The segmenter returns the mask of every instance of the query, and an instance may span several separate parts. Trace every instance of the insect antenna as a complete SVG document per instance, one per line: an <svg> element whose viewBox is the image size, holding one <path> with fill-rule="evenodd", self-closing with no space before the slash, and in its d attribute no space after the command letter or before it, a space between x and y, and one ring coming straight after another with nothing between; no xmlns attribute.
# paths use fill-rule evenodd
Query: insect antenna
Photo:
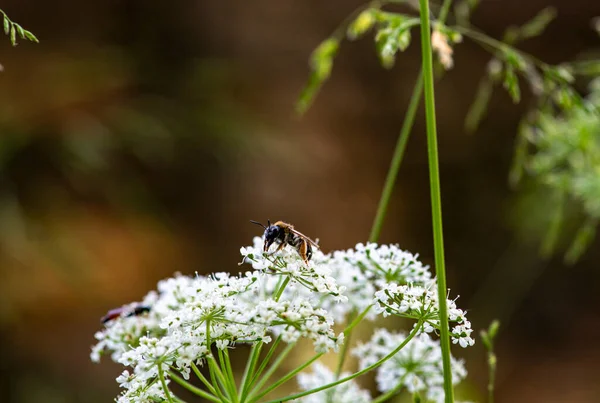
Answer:
<svg viewBox="0 0 600 403"><path fill-rule="evenodd" d="M262 223L252 220L249 221L252 223L258 225L264 228L265 229L268 227L265 227ZM270 222L269 225L270 227Z"/></svg>

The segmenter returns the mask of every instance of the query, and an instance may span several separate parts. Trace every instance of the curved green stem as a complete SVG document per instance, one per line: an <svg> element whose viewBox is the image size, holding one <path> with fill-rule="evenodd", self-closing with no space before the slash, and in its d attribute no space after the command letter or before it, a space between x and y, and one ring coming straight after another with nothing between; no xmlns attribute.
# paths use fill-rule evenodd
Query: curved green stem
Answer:
<svg viewBox="0 0 600 403"><path fill-rule="evenodd" d="M170 378L177 383L192 393L203 398L216 403L222 402L218 398L211 394L191 384L184 379L175 374L173 371L169 371Z"/></svg>
<svg viewBox="0 0 600 403"><path fill-rule="evenodd" d="M228 387L229 394L233 403L238 403L238 396L235 383L235 379L233 373L230 363L229 355L228 354L227 349L222 350L217 347L220 366L223 370L224 375L227 389Z"/></svg>
<svg viewBox="0 0 600 403"><path fill-rule="evenodd" d="M337 380L341 374L347 353L348 347L350 343L350 338L353 331L348 331L348 333L345 333L345 337L344 342L341 349L338 360L335 373L335 379ZM351 317L356 314L356 310L354 308L350 316Z"/></svg>
<svg viewBox="0 0 600 403"><path fill-rule="evenodd" d="M164 375L164 372L162 368L162 362L159 362L158 367L158 373L161 384L162 387L167 399L169 403L174 403L170 391L167 386Z"/></svg>
<svg viewBox="0 0 600 403"><path fill-rule="evenodd" d="M382 403L387 401L401 390L405 380L406 376L403 376L398 382L396 386L387 392L379 396L370 402L373 403Z"/></svg>
<svg viewBox="0 0 600 403"><path fill-rule="evenodd" d="M289 344L279 355L275 361L263 376L257 384L251 391L248 396L250 401L254 401L253 396L260 391L263 386L274 373L285 359L291 350L294 348L295 344Z"/></svg>
<svg viewBox="0 0 600 403"><path fill-rule="evenodd" d="M351 380L368 372L378 367L386 361L393 357L395 355L414 338L421 329L423 322L419 321L405 340L395 349L387 355L378 361L360 371L346 377L322 386L307 391L301 392L281 398L268 401L267 403L276 403L289 401L313 394Z"/></svg>
<svg viewBox="0 0 600 403"><path fill-rule="evenodd" d="M277 337L277 338L270 348L267 354L264 358L261 364L254 374L252 378L249 383L248 388L251 388L262 374L264 370L270 361L278 346L281 341L281 335ZM245 396L247 395L248 390L247 391Z"/></svg>
<svg viewBox="0 0 600 403"><path fill-rule="evenodd" d="M314 356L301 365L297 367L293 370L289 372L275 383L271 385L264 391L255 398L252 399L251 402L254 402L266 395L294 377L299 373L309 366L323 355L323 353L319 353ZM279 399L276 401L281 401ZM282 401L287 401L286 399Z"/></svg>
<svg viewBox="0 0 600 403"><path fill-rule="evenodd" d="M224 402L230 402L231 400L227 386L223 376L214 357L208 355L207 359L207 363L209 370L210 378L212 383L219 398Z"/></svg>
<svg viewBox="0 0 600 403"><path fill-rule="evenodd" d="M440 338L444 378L445 403L450 403L454 402L452 383L452 377L450 361L450 345L448 317L446 295L447 290L446 283L441 204L441 197L437 140L435 109L431 34L429 20L429 7L428 0L419 0L421 20L422 66L424 74L425 102L428 151L430 186L433 230L435 263L438 290L440 329Z"/></svg>
<svg viewBox="0 0 600 403"><path fill-rule="evenodd" d="M240 389L241 389L241 394L240 399L243 403L247 395L248 391L252 384L255 378L254 370L262 349L263 341L253 344L242 378Z"/></svg>
<svg viewBox="0 0 600 403"><path fill-rule="evenodd" d="M192 370L198 378L207 388L213 395L217 395L218 394L215 388L206 378L200 371L196 364L192 361L191 366Z"/></svg>

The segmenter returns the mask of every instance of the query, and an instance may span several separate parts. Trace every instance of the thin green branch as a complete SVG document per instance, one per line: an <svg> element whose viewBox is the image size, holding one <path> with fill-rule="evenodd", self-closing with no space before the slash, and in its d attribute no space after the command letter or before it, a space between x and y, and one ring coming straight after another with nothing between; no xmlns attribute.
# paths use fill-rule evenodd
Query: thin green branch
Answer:
<svg viewBox="0 0 600 403"><path fill-rule="evenodd" d="M238 403L238 395L235 380L231 366L228 350L225 348L224 350L218 349L219 360L223 369L232 400L234 403Z"/></svg>
<svg viewBox="0 0 600 403"><path fill-rule="evenodd" d="M255 378L254 370L262 349L263 343L262 341L252 345L251 351L243 374L240 388L241 390L240 400L244 402L248 392Z"/></svg>
<svg viewBox="0 0 600 403"><path fill-rule="evenodd" d="M222 373L220 371L214 357L210 356L206 358L209 371L211 381L214 386L218 396L222 401L226 402L230 402L231 398Z"/></svg>
<svg viewBox="0 0 600 403"><path fill-rule="evenodd" d="M369 238L369 242L377 242L379 238L387 210L396 181L398 173L404 154L420 101L423 88L423 80L421 71L414 88L411 98L396 145L392 160L387 175Z"/></svg>
<svg viewBox="0 0 600 403"><path fill-rule="evenodd" d="M276 371L292 349L294 348L295 344L288 344L285 349L281 352L275 361L248 395L248 400L252 401L256 400L253 397L261 390L264 385Z"/></svg>
<svg viewBox="0 0 600 403"><path fill-rule="evenodd" d="M340 351L335 373L335 380L339 379L340 374L341 374L347 353L349 344L350 344L350 339L352 332L350 331L345 335L344 342ZM352 317L356 315L356 311L354 308L349 316Z"/></svg>
<svg viewBox="0 0 600 403"><path fill-rule="evenodd" d="M373 403L382 403L387 401L392 397L399 393L404 383L406 376L403 376L398 382L396 386L387 392L379 396L370 402Z"/></svg>
<svg viewBox="0 0 600 403"><path fill-rule="evenodd" d="M377 242L379 238L387 210L396 181L399 170L413 125L418 107L420 103L423 87L423 70L421 69L414 87L409 104L397 142L379 202L377 210L369 238L369 242ZM445 21L448 15L452 1L450 0L444 0L438 18L441 23Z"/></svg>
<svg viewBox="0 0 600 403"><path fill-rule="evenodd" d="M360 371L346 377L322 386L307 391L301 392L288 396L268 401L267 403L277 403L289 401L322 391L323 390L333 387L351 380L366 373L367 373L376 368L394 356L412 340L422 328L423 322L419 321L405 340L395 349L387 355L378 361Z"/></svg>
<svg viewBox="0 0 600 403"><path fill-rule="evenodd" d="M275 383L271 385L265 390L255 398L250 401L252 402L256 402L262 397L266 395L288 381L294 377L299 373L309 366L323 355L323 353L319 353L314 356L301 365L297 367L293 370L289 372ZM287 401L288 399L282 400Z"/></svg>
<svg viewBox="0 0 600 403"><path fill-rule="evenodd" d="M454 402L450 356L450 349L449 328L446 295L447 290L446 282L443 236L441 200L436 124L435 107L432 50L428 0L419 0L420 6L421 26L422 63L424 78L427 137L432 217L436 275L437 279L440 320L440 338L444 378L445 402L450 403Z"/></svg>
<svg viewBox="0 0 600 403"><path fill-rule="evenodd" d="M164 372L162 368L162 362L158 362L158 373L161 384L162 387L167 399L169 403L174 403L169 389L168 389L164 375Z"/></svg>
<svg viewBox="0 0 600 403"><path fill-rule="evenodd" d="M169 371L169 375L171 379L192 393L203 398L216 403L222 402L215 396L191 384L184 379L180 377L173 371Z"/></svg>
<svg viewBox="0 0 600 403"><path fill-rule="evenodd" d="M218 394L215 388L206 378L200 371L196 364L193 361L190 366L191 366L192 370L198 378L207 388L213 395L218 395Z"/></svg>
<svg viewBox="0 0 600 403"><path fill-rule="evenodd" d="M277 338L270 348L267 354L262 361L261 365L256 371L251 380L248 386L248 390L253 386L262 374L262 373L270 361L278 346L281 341L281 335L277 337ZM246 391L246 395L247 393L249 391Z"/></svg>

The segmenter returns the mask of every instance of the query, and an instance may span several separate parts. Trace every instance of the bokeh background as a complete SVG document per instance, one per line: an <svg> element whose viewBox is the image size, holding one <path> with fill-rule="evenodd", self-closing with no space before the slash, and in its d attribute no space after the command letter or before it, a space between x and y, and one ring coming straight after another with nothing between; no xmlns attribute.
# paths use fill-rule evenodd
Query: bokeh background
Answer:
<svg viewBox="0 0 600 403"><path fill-rule="evenodd" d="M394 146L420 64L418 39L390 71L381 69L370 37L342 45L330 79L305 117L296 117L293 106L308 76L308 55L361 1L256 0L252 2L220 1L55 1L4 0L0 7L16 22L38 35L40 45L23 41L14 49L5 36L0 37L0 222L0 402L107 402L117 396L119 367L106 361L98 366L88 360L100 317L109 309L140 298L161 279L178 272L238 271L238 250L261 231L247 220L284 219L321 242L325 250L347 248L367 239ZM448 281L478 331L495 318L503 320L497 348L499 364L497 395L498 402L600 402L600 300L599 241L595 241L581 260L573 266L564 265L561 258L540 259L538 237L546 229L524 225L536 204L523 210L519 190L509 188L507 180L518 122L530 105L528 92L517 107L502 90L493 95L488 115L474 135L464 133L464 118L490 55L468 41L456 47L455 67L436 85ZM485 0L473 16L473 24L498 38L508 25L524 23L546 5L555 5L559 15L543 36L523 43L521 48L555 64L600 49L600 39L590 27L591 18L600 14L600 2L587 0L551 1ZM380 241L397 243L432 263L433 257L423 110L419 112ZM486 381L485 354L480 342L472 350L455 352L466 358L471 373L466 395L483 402Z"/></svg>

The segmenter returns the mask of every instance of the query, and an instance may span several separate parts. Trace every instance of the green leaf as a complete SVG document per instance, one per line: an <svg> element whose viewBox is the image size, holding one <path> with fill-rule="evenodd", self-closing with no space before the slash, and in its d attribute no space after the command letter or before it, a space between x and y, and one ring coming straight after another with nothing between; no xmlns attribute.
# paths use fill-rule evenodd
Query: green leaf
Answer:
<svg viewBox="0 0 600 403"><path fill-rule="evenodd" d="M32 33L29 31L25 30L24 33L26 38L31 41L37 43L39 43L39 41L37 37Z"/></svg>
<svg viewBox="0 0 600 403"><path fill-rule="evenodd" d="M487 331L483 330L481 331L480 332L480 337L484 345L484 346L488 351L492 349L492 342L489 336Z"/></svg>
<svg viewBox="0 0 600 403"><path fill-rule="evenodd" d="M11 42L13 46L16 46L16 30L14 26L15 25L11 26L10 37Z"/></svg>
<svg viewBox="0 0 600 403"><path fill-rule="evenodd" d="M328 78L331 72L334 58L339 48L339 41L334 38L328 38L317 47L311 56L311 67L318 77L324 80Z"/></svg>
<svg viewBox="0 0 600 403"><path fill-rule="evenodd" d="M400 15L391 15L388 13L383 28L380 28L375 37L376 44L376 48L382 64L384 68L389 68L393 67L395 60L395 56L397 52L406 50L410 44L411 39L410 28L415 24L415 19L410 19Z"/></svg>
<svg viewBox="0 0 600 403"><path fill-rule="evenodd" d="M310 61L312 72L306 85L299 97L296 106L297 113L302 114L309 108L315 96L324 82L328 79L331 73L334 58L339 47L339 41L334 38L328 38L319 45L312 53Z"/></svg>
<svg viewBox="0 0 600 403"><path fill-rule="evenodd" d="M348 39L353 40L357 39L369 30L375 24L376 20L376 14L378 10L370 8L361 12L358 16L349 26L347 31L347 35Z"/></svg>
<svg viewBox="0 0 600 403"><path fill-rule="evenodd" d="M4 27L4 31L6 35L8 35L10 30L10 23L7 17L5 15L4 18L4 22L3 20Z"/></svg>
<svg viewBox="0 0 600 403"><path fill-rule="evenodd" d="M548 7L543 9L533 18L522 26L520 30L520 38L525 39L535 37L540 35L545 30L549 23L553 21L556 17L557 13L554 7Z"/></svg>
<svg viewBox="0 0 600 403"><path fill-rule="evenodd" d="M18 24L14 24L20 37L23 39L25 39L25 36L23 28Z"/></svg>
<svg viewBox="0 0 600 403"><path fill-rule="evenodd" d="M525 59L517 52L509 49L504 49L503 53L505 61L511 66L518 71L525 71L527 67L527 63Z"/></svg>
<svg viewBox="0 0 600 403"><path fill-rule="evenodd" d="M578 231L571 245L565 255L564 259L567 264L571 265L577 262L589 246L594 238L596 231L597 222L595 219L591 219L586 221L582 227Z"/></svg>
<svg viewBox="0 0 600 403"><path fill-rule="evenodd" d="M533 131L532 127L525 121L520 124L517 136L513 161L509 173L509 183L512 187L516 187L520 183L525 171L525 166L528 154L528 147L529 143L528 139Z"/></svg>
<svg viewBox="0 0 600 403"><path fill-rule="evenodd" d="M517 76L512 65L507 64L505 71L504 88L507 90L514 104L519 103L520 99L520 89Z"/></svg>
<svg viewBox="0 0 600 403"><path fill-rule="evenodd" d="M314 71L310 76L307 83L301 93L296 104L296 112L300 115L304 114L308 109L312 103L321 86L322 86L323 80L320 79Z"/></svg>
<svg viewBox="0 0 600 403"><path fill-rule="evenodd" d="M494 340L496 337L500 326L500 322L498 320L494 320L490 325L489 329L488 330L488 334L491 340Z"/></svg>

